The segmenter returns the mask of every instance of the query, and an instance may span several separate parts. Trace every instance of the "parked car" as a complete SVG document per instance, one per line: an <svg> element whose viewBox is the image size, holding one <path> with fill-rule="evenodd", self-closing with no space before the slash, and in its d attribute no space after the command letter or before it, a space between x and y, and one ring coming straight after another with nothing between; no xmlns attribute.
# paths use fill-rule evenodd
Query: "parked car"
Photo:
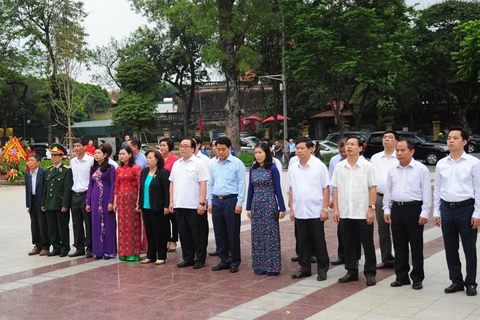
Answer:
<svg viewBox="0 0 480 320"><path fill-rule="evenodd" d="M243 153L247 153L254 154L254 150L256 145L259 143L259 139L257 137L253 136L249 136L245 137L241 137L241 143L240 141L241 151Z"/></svg>
<svg viewBox="0 0 480 320"><path fill-rule="evenodd" d="M334 154L338 154L339 152L337 145L331 141L323 140L318 141L318 140L313 140L314 145L315 145L317 141L319 142L320 146L320 150L322 155L331 153Z"/></svg>
<svg viewBox="0 0 480 320"><path fill-rule="evenodd" d="M400 140L406 139L415 143L415 148L414 159L424 161L430 165L434 165L442 158L448 155L449 151L447 146L445 143L431 142L426 138L420 134L412 132L398 132ZM369 158L374 154L383 150L382 139L383 139L384 131L380 131L378 132L374 132L370 134L366 143L366 146L363 153L364 157Z"/></svg>
<svg viewBox="0 0 480 320"><path fill-rule="evenodd" d="M469 137L468 142L465 146L464 150L468 153L480 152L480 135L474 134L470 134ZM447 144L447 137L443 136L436 140L436 142Z"/></svg>
<svg viewBox="0 0 480 320"><path fill-rule="evenodd" d="M46 159L46 151L48 150L49 146L49 144L47 143L30 143L29 145L32 150L35 150L36 153L40 155L42 159Z"/></svg>
<svg viewBox="0 0 480 320"><path fill-rule="evenodd" d="M351 136L359 138L362 143L366 142L368 138L368 134L364 132L356 132L353 131L349 132L344 132L343 135L344 138L353 137ZM330 141L336 144L337 146L339 139L340 141L340 136L339 132L336 132L328 134L325 140Z"/></svg>

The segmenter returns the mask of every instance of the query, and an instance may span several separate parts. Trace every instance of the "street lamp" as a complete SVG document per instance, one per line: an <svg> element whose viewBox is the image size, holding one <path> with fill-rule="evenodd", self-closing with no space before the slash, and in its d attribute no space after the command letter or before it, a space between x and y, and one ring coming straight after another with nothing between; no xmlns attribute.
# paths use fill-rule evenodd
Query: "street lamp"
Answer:
<svg viewBox="0 0 480 320"><path fill-rule="evenodd" d="M277 81L281 81L280 88L282 92L283 102L283 137L284 141L288 139L287 113L287 95L286 88L285 65L284 61L282 61L283 73L278 75L271 75L259 76L258 79L259 77L258 85L262 85L262 81L261 80L262 78Z"/></svg>

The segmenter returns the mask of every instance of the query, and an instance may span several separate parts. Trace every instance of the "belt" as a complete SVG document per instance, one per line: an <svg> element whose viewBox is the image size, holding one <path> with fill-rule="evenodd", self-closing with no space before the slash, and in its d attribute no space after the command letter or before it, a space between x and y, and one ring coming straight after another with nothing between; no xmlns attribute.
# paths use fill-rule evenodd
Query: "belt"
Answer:
<svg viewBox="0 0 480 320"><path fill-rule="evenodd" d="M74 192L73 190L73 194L77 195L78 196L84 195L87 194L87 191L79 192Z"/></svg>
<svg viewBox="0 0 480 320"><path fill-rule="evenodd" d="M226 195L220 196L214 195L215 198L221 200L229 199L230 198L237 197L237 194L229 194L231 195Z"/></svg>
<svg viewBox="0 0 480 320"><path fill-rule="evenodd" d="M407 201L409 202L403 201L393 201L393 204L395 204L399 206L414 205L422 205L423 203L423 201L419 201L417 200L415 201Z"/></svg>
<svg viewBox="0 0 480 320"><path fill-rule="evenodd" d="M458 208L463 206L472 204L472 206L475 202L475 200L473 199L468 199L463 201L457 202L449 202L442 200L445 205L453 209Z"/></svg>
<svg viewBox="0 0 480 320"><path fill-rule="evenodd" d="M377 193L377 196L379 196L383 197L385 195L382 193Z"/></svg>

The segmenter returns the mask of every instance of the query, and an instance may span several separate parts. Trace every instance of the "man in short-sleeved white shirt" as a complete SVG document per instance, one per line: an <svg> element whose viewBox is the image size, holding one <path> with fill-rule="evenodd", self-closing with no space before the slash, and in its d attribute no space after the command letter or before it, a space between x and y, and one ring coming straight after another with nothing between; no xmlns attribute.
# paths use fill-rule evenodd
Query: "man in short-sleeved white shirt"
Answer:
<svg viewBox="0 0 480 320"><path fill-rule="evenodd" d="M358 273L356 242L360 240L364 248L365 258L364 274L367 279L367 286L372 286L376 284L375 276L376 274L376 262L375 249L373 241L374 219L374 215L376 196L376 179L372 164L359 155L363 149L361 141L355 137L349 137L346 141L346 147L347 159L337 164L334 172L332 184L334 187L334 216L335 222L340 224L344 244L345 256L345 268L348 273L337 281L344 283L359 280Z"/></svg>
<svg viewBox="0 0 480 320"><path fill-rule="evenodd" d="M208 234L206 232L207 218L205 210L206 200L206 184L209 177L209 173L207 165L200 159L194 155L196 144L194 139L186 138L180 144L180 154L182 157L174 163L169 179L171 181L170 186L170 212L176 211L181 245L182 247L183 261L176 265L180 268L191 266L195 269L204 267L206 256L206 247Z"/></svg>
<svg viewBox="0 0 480 320"><path fill-rule="evenodd" d="M310 258L313 254L317 259L317 280L320 281L326 280L329 267L329 258L325 238L324 227L324 223L328 218L329 192L329 177L327 168L320 160L312 155L313 143L309 138L304 137L296 140L296 152L298 160L290 163L288 174L289 202L290 208L290 218L295 224L298 245L300 270L291 277L295 279L311 276L311 267ZM311 253L313 247L316 249Z"/></svg>

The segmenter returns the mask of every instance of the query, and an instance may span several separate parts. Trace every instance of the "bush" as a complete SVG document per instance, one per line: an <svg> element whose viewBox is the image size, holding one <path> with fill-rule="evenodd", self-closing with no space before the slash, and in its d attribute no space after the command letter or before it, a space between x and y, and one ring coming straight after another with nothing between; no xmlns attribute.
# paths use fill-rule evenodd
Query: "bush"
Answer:
<svg viewBox="0 0 480 320"><path fill-rule="evenodd" d="M328 167L329 165L330 159L334 156L338 154L334 153L324 153L326 154L322 154L322 159L321 159L324 164Z"/></svg>
<svg viewBox="0 0 480 320"><path fill-rule="evenodd" d="M237 153L237 158L241 160L244 164L247 167L251 167L253 163L254 159L254 155L253 154L245 153L239 153L238 155Z"/></svg>

